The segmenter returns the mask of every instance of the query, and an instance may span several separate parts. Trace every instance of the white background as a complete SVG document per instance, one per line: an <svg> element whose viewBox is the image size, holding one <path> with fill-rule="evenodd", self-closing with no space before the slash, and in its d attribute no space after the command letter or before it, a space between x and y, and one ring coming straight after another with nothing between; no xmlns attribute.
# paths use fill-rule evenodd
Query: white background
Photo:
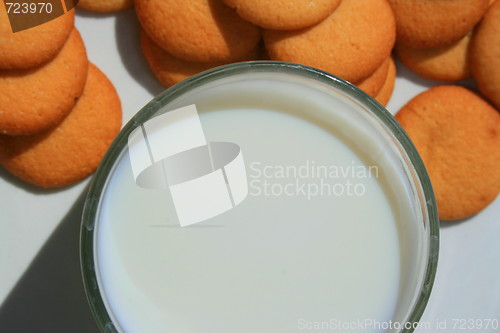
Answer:
<svg viewBox="0 0 500 333"><path fill-rule="evenodd" d="M0 332L98 332L85 299L80 275L79 258L79 225L88 179L71 187L55 190L42 190L20 182L0 167ZM454 319L500 319L500 199L498 199L479 214L465 221L441 224L441 244L438 271L434 289L422 321L430 323L431 331L460 331L495 332L500 330L489 329L473 330L453 330L453 326L460 323ZM118 14L102 15L79 10L76 19L76 24L86 44L89 59L104 71L115 85L121 98L124 114L124 123L152 98L164 89L153 77L140 53L138 37L138 26L133 9ZM388 108L393 114L414 95L437 83L417 77L398 63L398 76L394 93Z"/></svg>

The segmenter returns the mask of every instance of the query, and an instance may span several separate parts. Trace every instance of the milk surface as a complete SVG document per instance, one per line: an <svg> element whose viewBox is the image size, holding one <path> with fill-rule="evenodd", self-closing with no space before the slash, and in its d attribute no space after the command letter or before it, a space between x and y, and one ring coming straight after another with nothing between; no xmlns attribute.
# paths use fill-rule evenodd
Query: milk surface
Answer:
<svg viewBox="0 0 500 333"><path fill-rule="evenodd" d="M386 331L381 324L394 320L397 308L411 302L403 295L407 285L418 286L418 281L409 277L406 260L421 244L402 240L410 233L408 221L416 217L406 211L410 202L409 190L400 178L385 146L363 128L350 110L353 106L350 102L279 79L237 82L196 92L176 102L180 105L196 103L207 140L234 142L240 146L245 163L250 193L241 204L225 213L189 227L179 227L169 191L144 189L137 186L132 175L128 153L123 154L106 189L95 233L95 258L99 284L105 304L116 328L121 332L250 332L371 332Z"/></svg>

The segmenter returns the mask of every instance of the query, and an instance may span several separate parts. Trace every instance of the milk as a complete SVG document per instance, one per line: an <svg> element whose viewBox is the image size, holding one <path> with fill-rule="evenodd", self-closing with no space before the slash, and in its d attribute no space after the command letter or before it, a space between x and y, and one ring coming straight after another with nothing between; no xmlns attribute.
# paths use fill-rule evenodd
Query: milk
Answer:
<svg viewBox="0 0 500 333"><path fill-rule="evenodd" d="M169 109L194 103L198 109L202 126L208 141L232 142L239 145L244 158L249 188L248 196L241 204L222 214L188 227L180 227L169 190L144 189L135 184L127 151L122 154L107 185L95 230L95 257L98 284L108 312L118 332L238 332L242 333L320 331L377 332L387 331L384 323L404 319L416 297L414 291L420 286L425 244L416 220L421 218L418 209L412 209L414 202L412 185L405 180L406 169L400 164L384 133L361 113L353 112L360 108L355 102L311 82L299 81L281 74L273 74L266 77L248 75L240 82L232 81L195 90L171 103Z"/></svg>

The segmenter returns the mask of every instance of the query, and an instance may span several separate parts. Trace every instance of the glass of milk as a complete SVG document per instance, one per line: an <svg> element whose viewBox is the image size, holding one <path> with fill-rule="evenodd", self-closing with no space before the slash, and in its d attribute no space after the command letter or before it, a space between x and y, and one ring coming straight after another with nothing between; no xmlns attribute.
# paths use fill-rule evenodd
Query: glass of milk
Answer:
<svg viewBox="0 0 500 333"><path fill-rule="evenodd" d="M123 129L109 150L92 181L83 215L81 241L81 260L87 296L101 332L153 333L204 332L274 333L283 332L412 332L418 325L431 291L437 264L439 235L435 200L427 173L412 143L393 117L374 100L350 84L323 71L295 64L278 62L247 62L220 67L190 78L168 89L144 107Z"/></svg>

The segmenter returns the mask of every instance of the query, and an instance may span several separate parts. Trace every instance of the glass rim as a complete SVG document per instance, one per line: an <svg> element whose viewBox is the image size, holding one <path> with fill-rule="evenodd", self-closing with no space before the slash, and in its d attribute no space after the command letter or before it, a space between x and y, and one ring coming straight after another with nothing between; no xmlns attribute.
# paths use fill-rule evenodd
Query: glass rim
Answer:
<svg viewBox="0 0 500 333"><path fill-rule="evenodd" d="M133 116L122 129L110 146L90 182L84 206L81 223L80 240L80 261L85 292L93 315L101 332L117 332L102 298L97 281L94 257L94 228L101 200L111 171L127 144L129 134L138 126L147 120L167 102L171 101L192 89L212 81L233 75L249 72L284 73L306 78L321 82L337 90L358 102L368 111L377 118L394 137L407 155L409 163L416 175L423 194L424 200L420 202L426 214L423 214L428 238L428 250L425 266L425 270L417 299L405 322L412 323L409 328L403 327L402 332L410 333L414 331L414 323L418 323L423 314L430 296L436 274L439 249L439 221L434 194L429 177L422 160L412 142L404 130L390 113L373 98L352 84L330 73L311 67L294 63L275 61L247 61L216 67L190 77L165 90L155 97Z"/></svg>

